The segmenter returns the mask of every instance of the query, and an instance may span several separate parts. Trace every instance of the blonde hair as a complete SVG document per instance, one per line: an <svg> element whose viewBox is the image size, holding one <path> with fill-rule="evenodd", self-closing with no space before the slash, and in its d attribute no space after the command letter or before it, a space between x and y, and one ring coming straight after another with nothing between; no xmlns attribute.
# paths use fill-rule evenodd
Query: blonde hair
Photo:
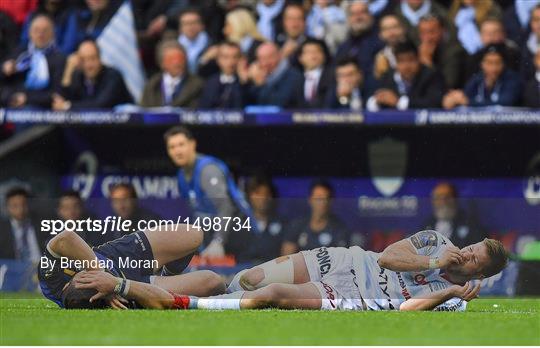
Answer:
<svg viewBox="0 0 540 348"><path fill-rule="evenodd" d="M249 36L254 39L264 41L263 35L258 31L255 19L251 12L244 8L240 8L229 12L226 16L225 22L229 24L232 28L232 32L227 39L238 44L244 37Z"/></svg>
<svg viewBox="0 0 540 348"><path fill-rule="evenodd" d="M475 10L475 21L478 26L487 18L490 12L494 6L493 0L476 0L473 6ZM463 0L453 0L452 4L450 8L449 16L452 23L453 23L458 11L462 7Z"/></svg>
<svg viewBox="0 0 540 348"><path fill-rule="evenodd" d="M488 254L490 258L490 264L483 269L482 274L486 277L490 277L502 271L506 267L508 260L509 255L504 246L500 241L492 239L485 238L483 242L486 246Z"/></svg>

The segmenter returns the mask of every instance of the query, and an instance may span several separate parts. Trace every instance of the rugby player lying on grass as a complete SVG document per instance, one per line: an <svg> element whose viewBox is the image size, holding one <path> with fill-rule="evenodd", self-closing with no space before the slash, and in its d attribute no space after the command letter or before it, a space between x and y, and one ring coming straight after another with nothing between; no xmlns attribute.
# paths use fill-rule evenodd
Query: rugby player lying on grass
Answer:
<svg viewBox="0 0 540 348"><path fill-rule="evenodd" d="M95 290L94 300L120 292L127 298L133 299L147 308L206 309L252 309L256 308L382 310L445 310L452 311L465 310L467 302L477 297L481 284L473 285L471 280L489 277L498 273L506 266L508 256L501 243L490 239L459 249L446 238L435 231L421 231L410 237L392 244L381 253L365 251L359 247L343 248L321 248L278 258L237 274L229 287L230 294L203 298L176 295L148 284L133 282L129 285L123 280L108 274L89 272L81 275L75 282L75 288Z"/></svg>
<svg viewBox="0 0 540 348"><path fill-rule="evenodd" d="M94 292L75 288L72 278L79 272L85 270L111 274L111 276L153 284L159 287L178 293L200 296L209 296L223 293L226 289L222 277L210 271L199 271L186 274L180 274L188 265L194 252L198 249L203 239L203 232L197 228L183 224L161 226L155 230L149 230L132 233L117 239L92 248L75 232L64 231L50 240L38 266L38 275L42 292L46 297L64 308L101 308L110 306L116 308L137 307L136 303L126 301L119 296L109 296L98 301L88 302ZM160 270L160 275L153 275Z"/></svg>

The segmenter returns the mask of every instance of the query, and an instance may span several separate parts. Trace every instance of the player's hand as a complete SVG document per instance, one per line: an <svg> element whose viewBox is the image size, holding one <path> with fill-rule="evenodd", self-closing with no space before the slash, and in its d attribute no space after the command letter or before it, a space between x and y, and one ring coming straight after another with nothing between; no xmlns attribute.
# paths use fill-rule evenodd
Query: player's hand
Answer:
<svg viewBox="0 0 540 348"><path fill-rule="evenodd" d="M479 282L475 286L471 280L462 286L458 285L454 285L450 287L450 292L453 297L457 297L462 299L466 301L470 301L478 297L481 287L481 282Z"/></svg>
<svg viewBox="0 0 540 348"><path fill-rule="evenodd" d="M110 307L114 309L123 310L124 310L128 309L126 305L128 304L128 301L122 297L118 296L119 295L115 295L111 297L110 296L109 303Z"/></svg>
<svg viewBox="0 0 540 348"><path fill-rule="evenodd" d="M89 299L91 303L95 300L106 297L108 295L112 294L117 283L117 279L111 274L107 272L99 271L87 271L79 275L75 280L75 287L78 289L95 289L98 293Z"/></svg>
<svg viewBox="0 0 540 348"><path fill-rule="evenodd" d="M216 240L212 240L206 248L202 251L201 255L204 257L224 257L225 253L224 248L222 242Z"/></svg>
<svg viewBox="0 0 540 348"><path fill-rule="evenodd" d="M444 269L445 268L452 264L454 264L458 265L464 262L465 261L461 253L460 249L454 246L450 246L443 252L442 256L439 259L439 264L440 268Z"/></svg>

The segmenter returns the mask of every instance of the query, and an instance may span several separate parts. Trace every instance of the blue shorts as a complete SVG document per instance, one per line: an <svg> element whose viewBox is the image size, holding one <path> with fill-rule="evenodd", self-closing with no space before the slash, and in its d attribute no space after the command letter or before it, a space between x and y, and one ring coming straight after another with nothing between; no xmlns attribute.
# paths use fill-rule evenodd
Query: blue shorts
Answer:
<svg viewBox="0 0 540 348"><path fill-rule="evenodd" d="M154 269L151 267L143 267L147 264L152 264L154 259L153 253L149 242L146 236L143 232L135 232L93 248L94 252L102 255L113 261L115 268L122 273L125 278L141 282L150 283L150 276L154 274ZM128 260L143 261L149 262L137 262L141 267L131 267L136 262L129 263Z"/></svg>

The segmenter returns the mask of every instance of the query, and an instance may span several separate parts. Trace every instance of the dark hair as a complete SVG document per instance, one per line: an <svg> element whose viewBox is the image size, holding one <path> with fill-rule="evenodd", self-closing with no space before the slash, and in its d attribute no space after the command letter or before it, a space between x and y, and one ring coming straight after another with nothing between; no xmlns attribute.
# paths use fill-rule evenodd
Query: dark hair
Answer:
<svg viewBox="0 0 540 348"><path fill-rule="evenodd" d="M336 68L337 68L349 65L354 65L358 71L362 72L362 70L360 66L358 60L353 57L344 57L336 61Z"/></svg>
<svg viewBox="0 0 540 348"><path fill-rule="evenodd" d="M481 50L480 55L482 60L484 59L486 55L493 53L498 54L502 59L505 64L506 64L507 59L506 46L504 43L500 43L496 44L490 44L485 47Z"/></svg>
<svg viewBox="0 0 540 348"><path fill-rule="evenodd" d="M416 57L418 55L417 48L417 47L412 41L408 40L406 41L397 43L393 50L393 52L396 57L401 54L413 53Z"/></svg>
<svg viewBox="0 0 540 348"><path fill-rule="evenodd" d="M439 15L434 13L428 13L420 18L419 23L429 21L435 20L442 28L445 28L445 22L443 18Z"/></svg>
<svg viewBox="0 0 540 348"><path fill-rule="evenodd" d="M30 195L28 191L22 187L14 187L12 188L6 192L5 197L5 199L6 201L16 196L23 196L27 199Z"/></svg>
<svg viewBox="0 0 540 348"><path fill-rule="evenodd" d="M331 198L335 197L334 196L334 190L331 184L325 179L317 179L310 184L309 193L310 197L311 196L315 188L320 187L324 188L325 189L329 192Z"/></svg>
<svg viewBox="0 0 540 348"><path fill-rule="evenodd" d="M328 48L326 44L323 40L312 38L307 38L300 46L299 50L300 54L303 53L303 50L305 46L310 45L317 45L322 51L325 57L325 63L323 64L328 64L328 63L330 59L330 53Z"/></svg>
<svg viewBox="0 0 540 348"><path fill-rule="evenodd" d="M219 43L219 46L224 46L233 47L239 50L241 54L241 51L242 53L240 45L236 43L229 40L224 40Z"/></svg>
<svg viewBox="0 0 540 348"><path fill-rule="evenodd" d="M131 183L118 183L111 185L111 187L109 189L110 194L112 194L112 192L118 189L125 189L129 191L131 198L136 199L138 198L136 191L134 187Z"/></svg>
<svg viewBox="0 0 540 348"><path fill-rule="evenodd" d="M194 14L198 16L200 21L204 24L203 22L203 18L201 13L197 8L191 7L189 8L187 8L181 11L178 16L179 22L184 15L189 14Z"/></svg>
<svg viewBox="0 0 540 348"><path fill-rule="evenodd" d="M64 190L60 195L59 199L66 198L74 198L78 200L81 200L81 197L79 192L75 190Z"/></svg>
<svg viewBox="0 0 540 348"><path fill-rule="evenodd" d="M165 132L163 136L166 145L170 137L180 134L183 134L187 139L191 140L195 140L195 138L192 132L187 127L183 126L173 126L173 127L169 129Z"/></svg>
<svg viewBox="0 0 540 348"><path fill-rule="evenodd" d="M97 294L97 290L93 289L77 289L72 279L68 284L66 288L62 292L62 303L65 309L99 309L108 308L109 306L106 300L102 298L91 302L89 301L91 297Z"/></svg>
<svg viewBox="0 0 540 348"><path fill-rule="evenodd" d="M262 186L265 186L269 188L271 193L272 198L276 198L277 196L277 190L272 181L269 177L262 175L257 175L248 179L247 183L246 184L246 194L248 195L254 191L258 188Z"/></svg>

